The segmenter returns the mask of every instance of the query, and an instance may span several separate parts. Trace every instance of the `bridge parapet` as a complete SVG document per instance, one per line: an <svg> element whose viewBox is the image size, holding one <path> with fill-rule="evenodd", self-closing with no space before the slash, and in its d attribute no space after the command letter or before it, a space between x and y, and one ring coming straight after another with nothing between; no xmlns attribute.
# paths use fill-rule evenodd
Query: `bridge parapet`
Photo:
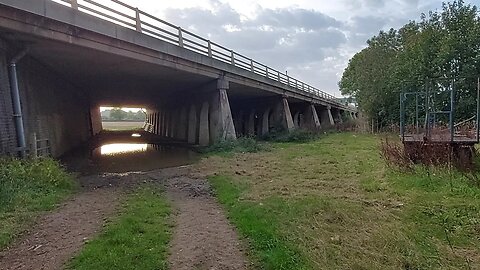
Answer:
<svg viewBox="0 0 480 270"><path fill-rule="evenodd" d="M243 55L182 28L118 0L45 0L47 1L59 3L77 10L150 36L180 47L223 62L269 79L289 87L297 91L310 94L346 110L355 111L356 109L348 106L338 101L336 97L306 83L248 57Z"/></svg>

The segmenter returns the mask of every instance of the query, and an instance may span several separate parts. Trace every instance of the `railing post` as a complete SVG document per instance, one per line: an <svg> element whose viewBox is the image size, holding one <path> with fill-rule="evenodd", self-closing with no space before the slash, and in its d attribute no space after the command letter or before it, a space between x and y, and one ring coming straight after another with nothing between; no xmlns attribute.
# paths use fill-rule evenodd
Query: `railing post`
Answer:
<svg viewBox="0 0 480 270"><path fill-rule="evenodd" d="M269 70L268 66L265 67L266 74L266 78L269 78L268 70Z"/></svg>
<svg viewBox="0 0 480 270"><path fill-rule="evenodd" d="M211 59L213 56L211 44L211 42L209 39L208 41L208 55Z"/></svg>
<svg viewBox="0 0 480 270"><path fill-rule="evenodd" d="M141 22L140 15L140 10L137 8L135 8L136 18L136 31L141 32L142 32Z"/></svg>
<svg viewBox="0 0 480 270"><path fill-rule="evenodd" d="M181 27L178 27L178 33L179 45L180 47L184 47L183 40L182 31Z"/></svg>
<svg viewBox="0 0 480 270"><path fill-rule="evenodd" d="M254 65L253 60L254 59L250 59L250 64L251 72L255 73Z"/></svg>
<svg viewBox="0 0 480 270"><path fill-rule="evenodd" d="M281 82L280 72L278 70L277 72L277 76L278 82Z"/></svg>
<svg viewBox="0 0 480 270"><path fill-rule="evenodd" d="M140 10L137 8L135 8L135 14L136 14L135 16L136 20L135 18L136 31L141 32L142 32L142 29L140 15Z"/></svg>
<svg viewBox="0 0 480 270"><path fill-rule="evenodd" d="M233 50L231 50L231 64L235 66L235 55Z"/></svg>
<svg viewBox="0 0 480 270"><path fill-rule="evenodd" d="M78 10L78 1L76 0L71 0L71 7L74 9Z"/></svg>

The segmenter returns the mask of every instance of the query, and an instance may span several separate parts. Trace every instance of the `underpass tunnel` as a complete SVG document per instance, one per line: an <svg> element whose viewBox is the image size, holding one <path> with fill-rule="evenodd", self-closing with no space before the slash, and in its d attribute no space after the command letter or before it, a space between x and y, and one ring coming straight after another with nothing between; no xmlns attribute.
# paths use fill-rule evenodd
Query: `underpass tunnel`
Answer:
<svg viewBox="0 0 480 270"><path fill-rule="evenodd" d="M0 62L3 74L9 74L8 66L11 58L28 45L28 53L17 63L19 89L27 153L34 153L33 147L45 150L45 155L59 157L89 140L105 128L102 124L100 107L127 107L144 108L147 113L156 112L149 122L160 121L158 109L162 107L175 107L178 102L190 102L191 93L214 81L215 78L197 75L127 58L112 55L74 46L41 39L32 40L24 36L25 43L20 43L22 37L0 32ZM13 153L18 152L16 129L13 117L13 105L2 106L2 124L6 128L2 129L0 148L2 153ZM7 102L11 100L11 89L8 77L2 77L0 92ZM186 118L187 107L182 112L181 119ZM201 104L195 104L195 110L201 110ZM171 125L178 126L171 118ZM172 126L167 132L174 132ZM188 138L179 136L182 141ZM161 133L159 129L152 133ZM199 143L196 138L194 143Z"/></svg>
<svg viewBox="0 0 480 270"><path fill-rule="evenodd" d="M308 104L308 101L287 97L284 90L263 82L254 80L195 64L187 69L178 68L182 59L163 56L162 62L145 55L137 56L117 54L75 44L0 29L0 60L3 74L8 74L9 61L20 51L28 49L17 65L20 97L28 149L32 148L39 141L48 142L52 156L57 157L89 140L103 129L100 106L146 108L144 131L169 141L200 145L207 145L225 139L231 139L240 136L262 136L278 128L290 130L302 124L301 116L305 114L292 111L296 103ZM2 152L18 152L16 138L12 104L2 107L2 114L12 118L1 119L5 126L2 138L0 148ZM319 106L318 114L321 119L333 122L333 117L329 106ZM0 91L7 100L11 100L9 80L2 78Z"/></svg>

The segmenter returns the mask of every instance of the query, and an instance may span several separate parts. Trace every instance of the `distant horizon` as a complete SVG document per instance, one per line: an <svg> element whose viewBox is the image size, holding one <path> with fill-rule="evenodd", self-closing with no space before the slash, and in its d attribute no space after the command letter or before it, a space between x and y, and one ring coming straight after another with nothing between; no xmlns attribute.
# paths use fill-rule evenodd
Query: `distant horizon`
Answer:
<svg viewBox="0 0 480 270"><path fill-rule="evenodd" d="M135 108L125 107L121 107L122 110L128 112L137 112L143 110L147 110L144 108ZM109 110L116 108L119 108L117 107L100 107L100 110L101 112Z"/></svg>

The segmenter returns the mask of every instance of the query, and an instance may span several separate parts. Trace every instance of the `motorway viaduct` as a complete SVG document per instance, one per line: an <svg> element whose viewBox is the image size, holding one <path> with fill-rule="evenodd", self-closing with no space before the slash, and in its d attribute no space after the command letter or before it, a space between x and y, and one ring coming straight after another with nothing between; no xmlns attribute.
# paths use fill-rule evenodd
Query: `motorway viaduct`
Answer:
<svg viewBox="0 0 480 270"><path fill-rule="evenodd" d="M192 144L207 145L220 140L246 135L252 136L265 134L275 128L290 130L297 128L315 129L328 128L348 117L355 117L357 110L339 102L333 97L311 86L217 44L154 17L116 0L63 0L0 0L0 154L14 154L29 150L35 143L34 137L49 140L53 156L59 156L86 141L101 130L99 106L147 107L146 130L159 135Z"/></svg>

